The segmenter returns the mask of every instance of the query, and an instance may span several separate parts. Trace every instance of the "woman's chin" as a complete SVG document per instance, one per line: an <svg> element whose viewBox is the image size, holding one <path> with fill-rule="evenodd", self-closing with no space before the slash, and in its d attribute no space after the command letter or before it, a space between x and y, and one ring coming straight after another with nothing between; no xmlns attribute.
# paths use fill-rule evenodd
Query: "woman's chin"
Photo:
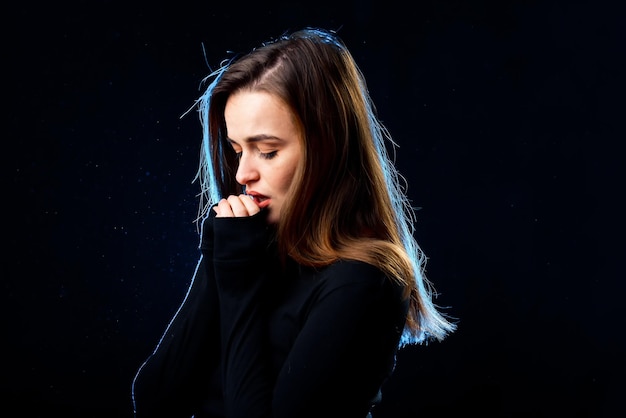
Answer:
<svg viewBox="0 0 626 418"><path fill-rule="evenodd" d="M268 211L267 220L268 223L274 225L278 223L279 219L279 214L275 211L268 207L266 210Z"/></svg>

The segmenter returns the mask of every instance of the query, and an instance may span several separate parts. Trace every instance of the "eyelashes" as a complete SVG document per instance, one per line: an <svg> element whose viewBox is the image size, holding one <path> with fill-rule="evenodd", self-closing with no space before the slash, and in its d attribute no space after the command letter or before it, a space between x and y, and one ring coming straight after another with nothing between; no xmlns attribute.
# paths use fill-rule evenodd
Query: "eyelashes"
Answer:
<svg viewBox="0 0 626 418"><path fill-rule="evenodd" d="M277 154L277 151L271 151L273 152L265 153L259 153L260 157L264 159L270 160L274 158Z"/></svg>
<svg viewBox="0 0 626 418"><path fill-rule="evenodd" d="M259 152L258 155L263 159L270 160L274 158L277 155L278 151L274 150L276 151L267 152L269 153ZM239 161L240 160L242 155L242 151L238 151L240 152L235 152L236 157Z"/></svg>

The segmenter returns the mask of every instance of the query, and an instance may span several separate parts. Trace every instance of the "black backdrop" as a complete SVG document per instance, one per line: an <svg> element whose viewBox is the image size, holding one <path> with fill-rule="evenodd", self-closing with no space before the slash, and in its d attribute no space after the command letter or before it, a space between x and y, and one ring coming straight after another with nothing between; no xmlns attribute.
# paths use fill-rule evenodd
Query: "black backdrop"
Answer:
<svg viewBox="0 0 626 418"><path fill-rule="evenodd" d="M440 294L436 302L459 320L459 330L444 342L409 348L399 353L396 373L387 385L376 417L454 417L466 414L487 417L615 417L623 410L625 348L623 302L622 236L618 228L624 183L621 173L624 111L622 86L626 37L624 8L596 2L511 1L337 2L252 4L201 2L124 2L112 1L11 4L4 10L4 152L9 188L4 200L7 238L3 279L3 337L2 406L19 409L19 416L131 417L130 386L134 372L153 347L184 294L198 257L195 225L197 183L192 183L197 167L200 131L195 111L181 118L200 93L200 82L230 51L243 52L284 31L308 25L337 29L361 65L381 117L400 145L395 160L409 182L409 195L419 209L416 235L429 259L427 272Z"/></svg>

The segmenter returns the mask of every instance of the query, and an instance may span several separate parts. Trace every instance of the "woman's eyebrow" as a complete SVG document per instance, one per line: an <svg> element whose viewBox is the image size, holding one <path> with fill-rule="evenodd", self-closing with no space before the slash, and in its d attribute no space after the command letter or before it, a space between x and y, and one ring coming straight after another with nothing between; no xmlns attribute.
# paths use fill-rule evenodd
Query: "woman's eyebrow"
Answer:
<svg viewBox="0 0 626 418"><path fill-rule="evenodd" d="M259 142L264 141L272 141L283 142L283 139L280 138L272 135L260 134L259 135L255 135L250 137L244 138L244 142L251 143ZM238 144L238 142L229 137L226 137L227 141L232 144Z"/></svg>

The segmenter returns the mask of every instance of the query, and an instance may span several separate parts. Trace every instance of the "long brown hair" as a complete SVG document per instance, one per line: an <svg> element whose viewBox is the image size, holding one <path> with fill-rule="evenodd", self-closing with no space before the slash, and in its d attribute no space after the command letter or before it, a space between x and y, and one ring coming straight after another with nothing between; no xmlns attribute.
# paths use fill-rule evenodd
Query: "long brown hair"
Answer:
<svg viewBox="0 0 626 418"><path fill-rule="evenodd" d="M241 186L236 182L237 158L226 142L224 110L228 96L239 90L265 91L282 99L292 110L302 130L303 144L303 163L296 173L288 199L282 208L277 228L277 241L282 255L290 257L300 264L314 267L325 266L341 259L359 260L376 266L404 287L409 303L409 312L400 345L423 342L431 337L440 340L455 329L455 325L441 313L433 302L434 289L425 276L425 257L413 237L415 216L404 192L403 179L388 156L386 147L394 144L388 132L378 119L362 73L345 45L334 32L311 27L278 38L224 64L209 76L212 81L198 102L204 137L198 176L202 188L199 219L205 216L210 206L224 196L241 193Z"/></svg>

